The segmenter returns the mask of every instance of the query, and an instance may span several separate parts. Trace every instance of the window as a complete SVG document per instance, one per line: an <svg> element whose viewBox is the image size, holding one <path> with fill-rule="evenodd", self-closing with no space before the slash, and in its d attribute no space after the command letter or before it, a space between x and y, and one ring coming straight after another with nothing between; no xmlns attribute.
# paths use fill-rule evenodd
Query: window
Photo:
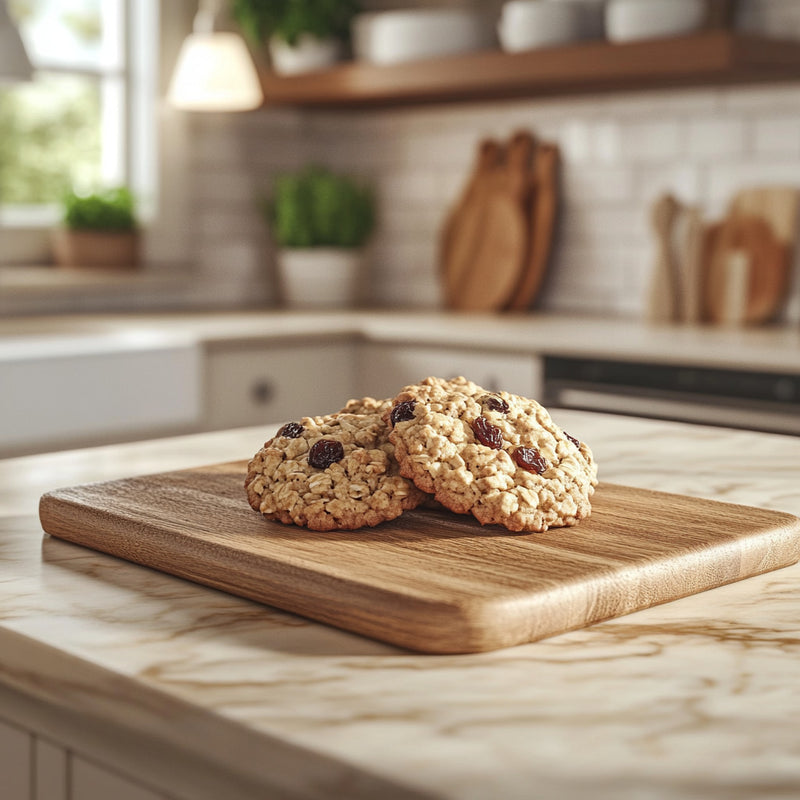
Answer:
<svg viewBox="0 0 800 800"><path fill-rule="evenodd" d="M105 186L127 184L136 192L142 212L155 193L155 109L158 42L158 0L8 0L9 11L18 24L35 72L34 82L0 86L0 222L4 229L0 261L42 259L45 231L58 220L58 202L66 190L88 191ZM12 229L27 229L15 243ZM43 233L37 241L30 236L37 228Z"/></svg>

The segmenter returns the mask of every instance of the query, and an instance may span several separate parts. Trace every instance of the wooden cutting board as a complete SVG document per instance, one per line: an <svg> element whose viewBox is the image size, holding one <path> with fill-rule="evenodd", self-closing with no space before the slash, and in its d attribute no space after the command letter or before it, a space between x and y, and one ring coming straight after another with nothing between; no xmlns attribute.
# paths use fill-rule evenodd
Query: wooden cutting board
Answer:
<svg viewBox="0 0 800 800"><path fill-rule="evenodd" d="M496 311L502 309L511 297L525 264L529 239L527 206L532 183L530 173L532 156L535 145L533 135L522 130L513 135L507 145L486 139L479 144L474 171L460 199L446 220L442 232L440 250L441 271L446 305L450 308L463 311Z"/></svg>
<svg viewBox="0 0 800 800"><path fill-rule="evenodd" d="M511 311L525 311L533 305L539 292L551 257L558 213L559 199L559 173L560 151L556 145L541 142L536 148L533 170L533 190L530 205L529 217L530 223L530 240L527 257L527 262L523 269L519 282L506 308Z"/></svg>
<svg viewBox="0 0 800 800"><path fill-rule="evenodd" d="M505 149L501 164L494 170L482 211L483 225L482 234L474 249L470 269L463 279L457 295L456 308L469 311L497 311L503 308L511 297L525 264L529 240L528 215L528 199L532 183L530 173L534 142L532 134L522 131L514 135Z"/></svg>
<svg viewBox="0 0 800 800"><path fill-rule="evenodd" d="M800 192L792 186L768 186L744 189L733 195L726 218L720 223L709 228L708 256L706 260L704 296L707 318L714 322L734 322L757 324L770 321L778 314L787 294L797 241Z"/></svg>
<svg viewBox="0 0 800 800"><path fill-rule="evenodd" d="M469 178L461 196L448 216L442 229L440 248L440 264L446 305L451 308L458 308L461 289L466 276L470 271L476 248L481 241L484 227L484 207L495 180L494 176L501 159L501 148L498 142L491 138L479 142L473 172Z"/></svg>
<svg viewBox="0 0 800 800"><path fill-rule="evenodd" d="M243 488L246 461L68 488L43 495L39 515L46 533L178 576L400 646L429 653L479 652L525 643L655 605L794 563L800 558L800 519L788 514L614 485L601 485L596 492L592 516L574 528L524 535L512 534L499 527L481 527L472 517L421 509L378 527L351 532L321 533L268 521L248 507Z"/></svg>

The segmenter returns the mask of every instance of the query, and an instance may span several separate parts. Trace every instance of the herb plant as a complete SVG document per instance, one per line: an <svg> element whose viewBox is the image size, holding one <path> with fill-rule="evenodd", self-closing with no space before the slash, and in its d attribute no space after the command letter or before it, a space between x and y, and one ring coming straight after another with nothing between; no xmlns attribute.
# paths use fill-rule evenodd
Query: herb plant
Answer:
<svg viewBox="0 0 800 800"><path fill-rule="evenodd" d="M233 0L231 11L234 18L247 37L254 43L259 45L272 35L286 41L290 45L295 45L302 34L307 33L322 39L332 37L346 41L349 37L349 28L352 18L360 10L360 4L355 0Z"/></svg>
<svg viewBox="0 0 800 800"><path fill-rule="evenodd" d="M290 248L328 247L359 248L366 242L373 230L375 223L374 199L371 192L349 177L336 174L322 167L311 166L297 173L278 177L275 181L272 202L266 207L275 240L280 246Z"/></svg>
<svg viewBox="0 0 800 800"><path fill-rule="evenodd" d="M71 229L108 230L118 231L133 230L136 226L135 204L133 196L127 188L120 187L89 195L80 195L71 190L64 198L64 224Z"/></svg>

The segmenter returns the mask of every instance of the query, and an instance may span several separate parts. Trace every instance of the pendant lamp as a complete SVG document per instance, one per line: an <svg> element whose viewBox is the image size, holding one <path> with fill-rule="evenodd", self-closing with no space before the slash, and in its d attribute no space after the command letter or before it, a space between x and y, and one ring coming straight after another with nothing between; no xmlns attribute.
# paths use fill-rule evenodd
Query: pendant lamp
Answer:
<svg viewBox="0 0 800 800"><path fill-rule="evenodd" d="M195 17L192 32L182 45L168 91L168 98L172 105L180 109L194 111L241 111L255 109L264 101L259 78L253 61L243 39L236 33L214 29L220 4L211 0L203 0Z"/></svg>

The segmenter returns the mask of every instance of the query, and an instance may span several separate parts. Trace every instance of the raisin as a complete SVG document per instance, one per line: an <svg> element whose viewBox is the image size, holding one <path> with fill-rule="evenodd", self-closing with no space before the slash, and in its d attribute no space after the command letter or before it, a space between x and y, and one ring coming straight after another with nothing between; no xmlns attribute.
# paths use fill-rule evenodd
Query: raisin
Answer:
<svg viewBox="0 0 800 800"><path fill-rule="evenodd" d="M478 441L482 444L492 449L498 450L502 448L502 434L499 428L493 425L484 416L479 416L472 424L473 431Z"/></svg>
<svg viewBox="0 0 800 800"><path fill-rule="evenodd" d="M490 410L504 414L508 414L510 409L508 403L502 398L497 395L485 395L482 399L483 404Z"/></svg>
<svg viewBox="0 0 800 800"><path fill-rule="evenodd" d="M564 432L564 433L567 439L575 445L576 447L580 448L580 444L579 440L578 440L565 431Z"/></svg>
<svg viewBox="0 0 800 800"><path fill-rule="evenodd" d="M278 431L278 435L281 436L292 439L297 438L302 435L304 428L300 423L294 422L288 422Z"/></svg>
<svg viewBox="0 0 800 800"><path fill-rule="evenodd" d="M515 449L512 455L514 462L521 468L533 473L542 474L547 468L548 464L536 449L527 447L520 447Z"/></svg>
<svg viewBox="0 0 800 800"><path fill-rule="evenodd" d="M407 421L413 419L416 401L412 399L413 400L402 401L396 404L392 409L390 416L390 420L393 428L399 421Z"/></svg>
<svg viewBox="0 0 800 800"><path fill-rule="evenodd" d="M310 449L308 459L308 463L313 467L320 469L324 469L341 460L344 456L344 449L341 442L329 439L319 439Z"/></svg>

